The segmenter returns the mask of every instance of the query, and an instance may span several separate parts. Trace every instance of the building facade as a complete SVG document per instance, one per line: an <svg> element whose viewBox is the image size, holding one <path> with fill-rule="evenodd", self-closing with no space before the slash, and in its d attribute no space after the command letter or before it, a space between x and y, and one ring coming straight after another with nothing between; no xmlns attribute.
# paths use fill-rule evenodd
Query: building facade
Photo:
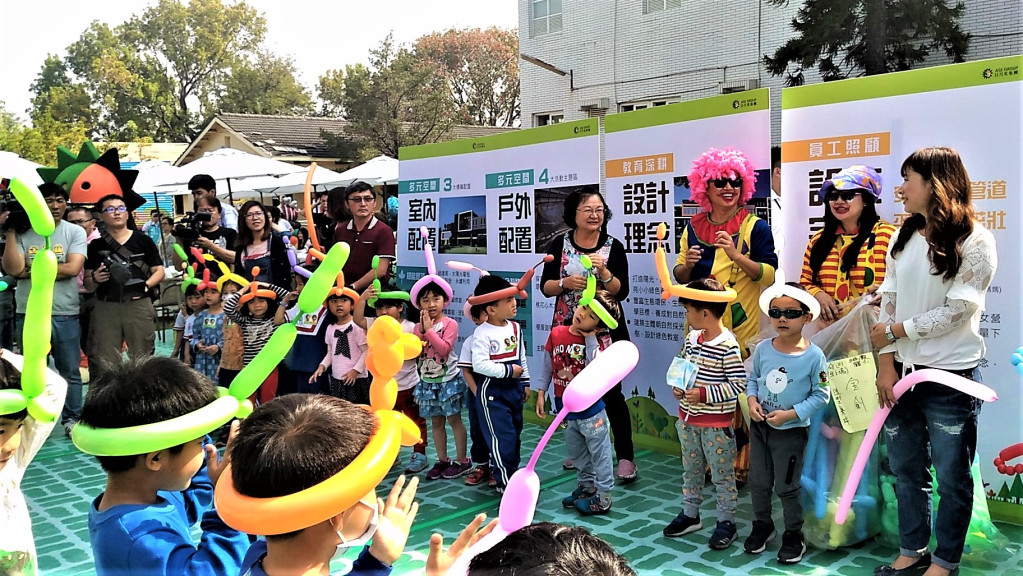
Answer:
<svg viewBox="0 0 1023 576"><path fill-rule="evenodd" d="M785 78L772 76L763 68L763 54L771 54L793 34L790 24L802 2L794 0L785 7L776 7L763 0L518 0L522 114L522 127L532 127L706 97L726 92L768 86L772 91L772 141L780 142L780 94ZM966 9L960 25L973 36L968 57L969 61L1023 53L1023 4L1018 0L964 0ZM933 54L925 66L949 63L943 53ZM820 81L815 69L806 71L807 83Z"/></svg>

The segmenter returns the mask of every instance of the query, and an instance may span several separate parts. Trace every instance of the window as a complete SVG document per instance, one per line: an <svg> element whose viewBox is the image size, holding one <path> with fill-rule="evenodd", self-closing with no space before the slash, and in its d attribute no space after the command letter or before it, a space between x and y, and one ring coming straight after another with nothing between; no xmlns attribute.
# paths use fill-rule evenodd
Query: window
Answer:
<svg viewBox="0 0 1023 576"><path fill-rule="evenodd" d="M560 111L555 113L534 114L534 127L545 126L560 123L564 121L564 115Z"/></svg>
<svg viewBox="0 0 1023 576"><path fill-rule="evenodd" d="M643 13L647 14L680 8L681 4L681 0L643 0Z"/></svg>
<svg viewBox="0 0 1023 576"><path fill-rule="evenodd" d="M562 19L562 0L532 0L532 35L534 37L562 31L563 22Z"/></svg>
<svg viewBox="0 0 1023 576"><path fill-rule="evenodd" d="M620 112L627 112L666 105L672 103L679 102L679 98L665 98L656 100L637 102L633 102L620 105Z"/></svg>

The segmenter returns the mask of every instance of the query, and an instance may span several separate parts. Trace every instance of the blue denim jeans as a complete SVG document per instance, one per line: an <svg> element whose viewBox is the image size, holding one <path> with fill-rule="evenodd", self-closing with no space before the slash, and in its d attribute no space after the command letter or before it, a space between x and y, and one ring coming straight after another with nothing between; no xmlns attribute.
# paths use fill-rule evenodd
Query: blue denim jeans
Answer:
<svg viewBox="0 0 1023 576"><path fill-rule="evenodd" d="M61 422L77 421L80 416L83 402L82 383L80 369L80 327L78 315L59 316L53 315L51 321L51 352L56 370L66 381L68 385L68 391L61 417ZM15 332L20 348L25 319L25 314L17 313Z"/></svg>
<svg viewBox="0 0 1023 576"><path fill-rule="evenodd" d="M601 410L590 418L582 419L566 420L564 434L566 446L570 457L578 470L578 484L588 490L595 489L598 495L609 497L614 483L614 473L608 416L605 411Z"/></svg>
<svg viewBox="0 0 1023 576"><path fill-rule="evenodd" d="M973 508L973 482L971 468L976 452L978 418L982 401L949 387L931 382L923 382L902 396L889 415L885 424L890 465L897 479L895 490L897 496L901 554L912 557L919 556L928 545L931 534L932 477L929 469L934 466L940 503L934 525L937 546L932 556L932 563L950 570L958 566L962 555ZM980 369L974 369L970 379L981 383Z"/></svg>

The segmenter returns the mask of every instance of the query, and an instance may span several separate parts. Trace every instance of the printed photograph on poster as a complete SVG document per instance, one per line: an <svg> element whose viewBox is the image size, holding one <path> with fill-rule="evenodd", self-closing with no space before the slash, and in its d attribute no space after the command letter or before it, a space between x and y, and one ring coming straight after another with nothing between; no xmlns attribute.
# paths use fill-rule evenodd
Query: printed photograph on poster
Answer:
<svg viewBox="0 0 1023 576"><path fill-rule="evenodd" d="M545 253L551 240L564 234L569 228L564 221L564 207L565 199L572 193L576 191L584 191L592 193L596 193L600 190L597 184L586 185L535 189L534 194L535 210L534 208L535 220L534 226L535 234L535 244L537 253Z"/></svg>
<svg viewBox="0 0 1023 576"><path fill-rule="evenodd" d="M438 251L442 254L470 254L485 255L487 251L487 237L486 196L480 195L465 197L446 197L440 199L440 230Z"/></svg>
<svg viewBox="0 0 1023 576"><path fill-rule="evenodd" d="M691 218L702 210L695 202L690 200L690 192L688 176L675 176L674 181L674 237L679 238ZM755 170L756 180L754 194L746 208L755 215L771 224L771 217L769 203L771 190L770 185L770 169Z"/></svg>

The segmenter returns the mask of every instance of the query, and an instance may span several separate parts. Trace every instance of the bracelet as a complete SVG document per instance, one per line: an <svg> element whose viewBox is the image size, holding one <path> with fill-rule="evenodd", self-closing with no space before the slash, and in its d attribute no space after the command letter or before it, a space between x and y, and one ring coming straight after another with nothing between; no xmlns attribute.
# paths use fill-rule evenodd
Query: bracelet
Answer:
<svg viewBox="0 0 1023 576"><path fill-rule="evenodd" d="M615 277L614 274L609 271L609 277L606 279L599 279L602 283L606 284L614 280Z"/></svg>

